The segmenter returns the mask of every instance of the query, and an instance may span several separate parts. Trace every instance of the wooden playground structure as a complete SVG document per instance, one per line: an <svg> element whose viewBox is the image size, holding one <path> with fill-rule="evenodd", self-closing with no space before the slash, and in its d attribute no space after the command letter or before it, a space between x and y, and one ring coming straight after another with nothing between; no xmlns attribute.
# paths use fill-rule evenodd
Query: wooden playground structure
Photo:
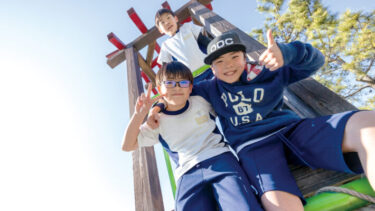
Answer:
<svg viewBox="0 0 375 211"><path fill-rule="evenodd" d="M128 14L141 32L143 34L131 42L127 44L123 42L113 33L108 34L108 39L118 49L107 55L107 63L112 69L125 60L127 60L127 70L130 116L134 111L134 107L137 97L143 92L144 88L142 78L146 83L151 82L155 85L155 72L160 68L156 62L157 58L154 58L154 52L159 53L160 48L156 40L162 36L155 26L148 29L143 23L133 8L129 8ZM301 117L313 117L325 115L351 110L357 110L355 107L313 79L309 78L293 84L288 87L284 94L284 98L285 106L294 111ZM135 208L137 211L142 210L164 210L163 200L161 190L155 158L154 147L148 147L139 149L133 152L134 191L135 195ZM209 34L214 37L228 31L235 31L247 48L247 56L249 60L256 61L266 47L212 11L211 0L192 0L187 3L177 10L173 10L181 22L193 21L197 24L202 25ZM311 196L319 188L330 185L338 185L352 180L359 177L354 175L319 169L313 170L305 166L297 166L291 165L290 167L297 181L299 188L306 197ZM145 56L141 55L140 51L147 46L148 48ZM168 2L163 2L162 7L171 9ZM152 93L157 94L155 88Z"/></svg>

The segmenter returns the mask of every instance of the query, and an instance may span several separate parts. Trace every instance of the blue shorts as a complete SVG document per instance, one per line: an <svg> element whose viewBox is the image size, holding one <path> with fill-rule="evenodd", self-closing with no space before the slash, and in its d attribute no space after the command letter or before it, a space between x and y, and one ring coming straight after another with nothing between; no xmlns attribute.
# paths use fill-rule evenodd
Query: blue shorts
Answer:
<svg viewBox="0 0 375 211"><path fill-rule="evenodd" d="M187 210L185 211L195 210L216 211L218 207L221 210L262 210L261 206L251 189L247 178L234 155L230 152L227 152L206 160L198 164L186 173L178 180L176 198L176 211Z"/></svg>
<svg viewBox="0 0 375 211"><path fill-rule="evenodd" d="M247 174L251 182L257 189L259 196L268 191L277 190L288 192L298 196L302 199L303 203L305 203L303 196L298 187L295 180L288 167L288 162L303 164L307 165L313 169L320 168L351 173L364 173L359 160L357 153L346 153L343 156L342 147L342 142L346 124L348 120L355 112L350 111L322 117L303 119L260 141L246 147L238 153L241 165ZM346 162L345 156L351 156L351 163Z"/></svg>

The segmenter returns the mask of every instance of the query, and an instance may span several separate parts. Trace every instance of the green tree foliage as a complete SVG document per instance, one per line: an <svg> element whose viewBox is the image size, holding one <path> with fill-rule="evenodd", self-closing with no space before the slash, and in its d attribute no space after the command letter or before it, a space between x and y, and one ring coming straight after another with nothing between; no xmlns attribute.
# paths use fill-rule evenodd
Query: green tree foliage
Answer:
<svg viewBox="0 0 375 211"><path fill-rule="evenodd" d="M251 35L256 39L266 45L266 32L270 27L273 31L273 34L278 42L290 42L296 40L310 43L315 47L321 50L327 59L324 67L314 75L314 78L358 107L371 109L375 109L375 10L370 12L362 12L364 11L353 12L349 10L341 14L336 14L332 12L318 0L258 0L258 11L266 14L265 27L260 29L256 29L252 31Z"/></svg>

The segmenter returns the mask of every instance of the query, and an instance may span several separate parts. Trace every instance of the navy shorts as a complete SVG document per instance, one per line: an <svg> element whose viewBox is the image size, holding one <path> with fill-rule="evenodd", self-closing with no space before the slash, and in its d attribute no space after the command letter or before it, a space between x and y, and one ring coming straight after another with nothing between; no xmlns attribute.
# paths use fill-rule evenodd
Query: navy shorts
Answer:
<svg viewBox="0 0 375 211"><path fill-rule="evenodd" d="M346 153L343 156L342 147L342 142L347 121L356 111L351 111L332 115L313 118L309 118L300 120L272 135L260 141L250 145L241 150L238 154L241 165L247 174L251 182L257 189L259 196L268 191L277 190L288 192L298 196L305 203L303 196L298 187L295 180L288 167L288 162L290 162L307 165L313 169L320 168L351 173L364 173L359 160L357 153ZM351 163L346 162L345 156L351 156Z"/></svg>
<svg viewBox="0 0 375 211"><path fill-rule="evenodd" d="M218 207L221 210L262 210L261 205L250 188L250 185L246 176L234 155L230 152L227 152L206 160L198 164L182 176L180 178L177 183L176 204L176 211L187 210L185 211L195 210L216 211Z"/></svg>

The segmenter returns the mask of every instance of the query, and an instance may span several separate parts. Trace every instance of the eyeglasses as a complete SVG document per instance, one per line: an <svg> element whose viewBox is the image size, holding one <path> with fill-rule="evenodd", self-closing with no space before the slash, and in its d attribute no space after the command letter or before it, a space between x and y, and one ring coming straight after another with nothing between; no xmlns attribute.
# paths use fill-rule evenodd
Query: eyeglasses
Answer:
<svg viewBox="0 0 375 211"><path fill-rule="evenodd" d="M190 84L190 81L188 80L184 80L176 82L176 81L171 80L167 80L162 82L166 88L171 88L176 87L176 85L177 83L179 87L184 88L188 88Z"/></svg>

